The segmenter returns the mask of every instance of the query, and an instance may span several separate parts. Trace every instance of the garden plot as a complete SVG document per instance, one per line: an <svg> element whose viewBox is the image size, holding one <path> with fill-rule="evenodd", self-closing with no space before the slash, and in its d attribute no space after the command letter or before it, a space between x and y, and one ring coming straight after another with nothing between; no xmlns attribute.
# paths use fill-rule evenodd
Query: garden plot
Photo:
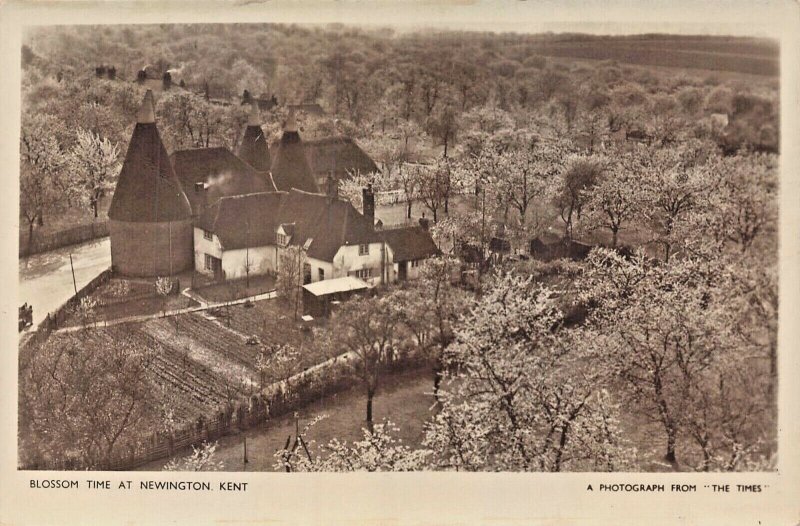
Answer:
<svg viewBox="0 0 800 526"><path fill-rule="evenodd" d="M232 353L223 348L215 347L213 343L206 340L197 338L193 328L198 325L193 324L191 332L185 329L176 331L174 323L165 319L156 319L143 324L142 331L150 335L163 344L186 354L188 358L208 368L216 374L224 378L227 383L250 383L253 369L245 365L238 359L231 359ZM231 338L222 341L227 347L242 346L245 342L235 341ZM187 318L196 316L191 314Z"/></svg>

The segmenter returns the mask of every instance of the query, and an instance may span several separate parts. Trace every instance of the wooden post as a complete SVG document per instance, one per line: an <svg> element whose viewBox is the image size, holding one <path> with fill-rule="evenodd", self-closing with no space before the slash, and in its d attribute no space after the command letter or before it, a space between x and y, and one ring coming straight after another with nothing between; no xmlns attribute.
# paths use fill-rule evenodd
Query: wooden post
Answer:
<svg viewBox="0 0 800 526"><path fill-rule="evenodd" d="M75 294L77 295L77 289L75 275L73 261L71 251L69 255L71 268L73 282Z"/></svg>
<svg viewBox="0 0 800 526"><path fill-rule="evenodd" d="M248 463L247 448L247 438L248 437L244 436L244 440L243 444L244 448L244 452L243 463L246 464Z"/></svg>

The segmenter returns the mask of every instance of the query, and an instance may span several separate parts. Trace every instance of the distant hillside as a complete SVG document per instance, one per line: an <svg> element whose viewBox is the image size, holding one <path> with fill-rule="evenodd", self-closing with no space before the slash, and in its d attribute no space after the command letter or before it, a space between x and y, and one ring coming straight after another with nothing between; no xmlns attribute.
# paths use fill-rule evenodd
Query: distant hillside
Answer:
<svg viewBox="0 0 800 526"><path fill-rule="evenodd" d="M545 56L601 60L615 60L622 63L736 72L756 75L775 76L779 75L779 47L777 42L761 39L718 37L637 36L633 37L595 37L587 35L561 35L533 44L532 49Z"/></svg>

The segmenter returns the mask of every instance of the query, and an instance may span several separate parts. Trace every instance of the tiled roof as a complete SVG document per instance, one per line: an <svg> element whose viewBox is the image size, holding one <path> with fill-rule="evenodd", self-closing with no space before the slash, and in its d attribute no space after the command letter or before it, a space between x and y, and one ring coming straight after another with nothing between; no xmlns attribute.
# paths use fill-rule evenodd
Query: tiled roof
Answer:
<svg viewBox="0 0 800 526"><path fill-rule="evenodd" d="M238 157L260 172L268 172L270 169L270 157L266 137L260 125L248 125L245 130L242 142L237 153Z"/></svg>
<svg viewBox="0 0 800 526"><path fill-rule="evenodd" d="M286 191L295 189L307 192L318 192L318 188L301 139L298 131L284 131L281 139L276 143L271 152L271 173L277 190Z"/></svg>
<svg viewBox="0 0 800 526"><path fill-rule="evenodd" d="M275 244L278 225L287 225L286 231L292 235L290 244L304 246L310 240L307 253L309 257L331 262L341 246L375 242L381 240L380 235L374 231L369 223L348 201L332 199L325 195L293 190L289 192L271 192L221 198L203 213L197 225L218 235L225 250Z"/></svg>
<svg viewBox="0 0 800 526"><path fill-rule="evenodd" d="M368 220L352 206L351 202L340 199L331 199L326 195L292 190L280 210L280 223L294 223L295 229L291 244L304 245L309 238L313 240L308 249L308 256L325 261L331 261L340 247L346 245L353 245L381 241Z"/></svg>
<svg viewBox="0 0 800 526"><path fill-rule="evenodd" d="M113 220L132 222L159 222L185 219L191 216L190 204L185 195L173 169L154 122L139 122L135 126L113 196L108 215Z"/></svg>
<svg viewBox="0 0 800 526"><path fill-rule="evenodd" d="M288 194L281 192L266 192L259 193L222 197L204 211L198 222L199 226L217 235L224 250L231 250L275 244L275 235L277 227L277 220L282 201Z"/></svg>
<svg viewBox="0 0 800 526"><path fill-rule="evenodd" d="M384 239L391 248L393 252L393 261L398 262L421 260L436 255L440 253L431 236L430 232L421 227L408 227L396 229L388 230L382 232Z"/></svg>
<svg viewBox="0 0 800 526"><path fill-rule="evenodd" d="M175 151L171 157L172 165L177 176L180 181L196 215L200 213L204 205L213 203L221 197L276 190L267 173L260 172L234 155L224 147ZM208 188L204 191L198 191L195 183L204 183Z"/></svg>
<svg viewBox="0 0 800 526"><path fill-rule="evenodd" d="M318 179L331 173L338 179L346 178L348 174L357 173L365 174L379 171L375 163L359 146L352 138L341 136L305 141L305 147L311 168Z"/></svg>

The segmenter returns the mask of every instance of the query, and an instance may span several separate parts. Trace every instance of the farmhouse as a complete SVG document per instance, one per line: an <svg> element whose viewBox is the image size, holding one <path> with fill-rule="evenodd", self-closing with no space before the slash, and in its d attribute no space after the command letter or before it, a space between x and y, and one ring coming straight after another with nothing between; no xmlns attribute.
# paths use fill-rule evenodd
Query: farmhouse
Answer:
<svg viewBox="0 0 800 526"><path fill-rule="evenodd" d="M371 187L363 188L363 212L357 211L349 201L338 197L338 182L331 172L326 177L326 193L320 193L291 112L268 171L262 171L269 156L254 108L244 136L248 142L238 151L249 163L222 147L176 151L168 156L158 134L154 118L153 93L147 92L109 211L112 249L112 265L119 274L145 277L172 275L191 268L219 280L278 273L289 257L302 259L304 284L350 276L374 285L417 277L419 262L439 252L426 227L415 227L383 231L375 229L375 196Z"/></svg>
<svg viewBox="0 0 800 526"><path fill-rule="evenodd" d="M359 213L350 202L334 195L314 194L293 189L288 192L259 193L221 198L204 212L195 230L195 265L198 271L222 279L233 279L256 274L269 274L279 272L286 259L299 257L291 248L302 249L303 284L348 277L358 278L372 286L417 277L420 261L439 253L429 233L420 227L381 231L374 228L368 214ZM365 203L375 198L366 191Z"/></svg>

